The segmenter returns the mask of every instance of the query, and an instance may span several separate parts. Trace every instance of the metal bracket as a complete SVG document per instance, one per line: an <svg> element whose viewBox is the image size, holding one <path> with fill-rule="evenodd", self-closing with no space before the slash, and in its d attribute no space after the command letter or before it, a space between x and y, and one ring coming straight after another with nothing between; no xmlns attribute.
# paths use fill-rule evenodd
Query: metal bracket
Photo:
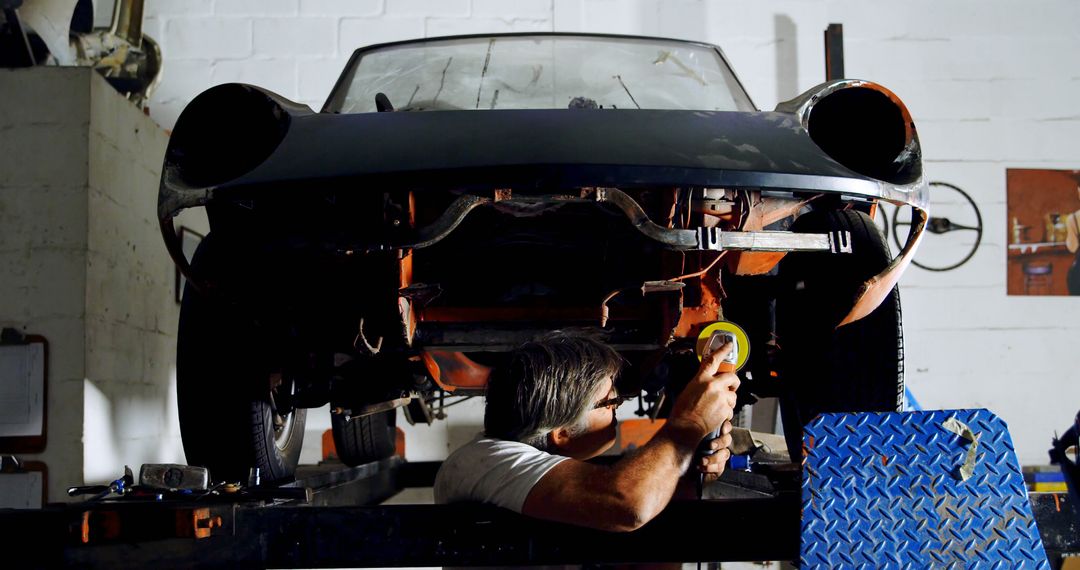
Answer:
<svg viewBox="0 0 1080 570"><path fill-rule="evenodd" d="M697 250L723 251L728 250L785 252L813 252L852 253L850 233L845 231L837 231L829 233L798 233L777 231L725 232L717 228L697 228Z"/></svg>

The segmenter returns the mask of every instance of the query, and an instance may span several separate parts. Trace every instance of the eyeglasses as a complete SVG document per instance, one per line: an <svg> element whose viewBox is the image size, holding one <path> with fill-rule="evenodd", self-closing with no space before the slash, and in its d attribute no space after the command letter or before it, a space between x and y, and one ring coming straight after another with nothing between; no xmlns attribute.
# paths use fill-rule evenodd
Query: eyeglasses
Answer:
<svg viewBox="0 0 1080 570"><path fill-rule="evenodd" d="M619 395L617 390L614 390L616 396L602 400L595 405L594 409L609 408L613 409L618 407L623 403L636 397L636 395Z"/></svg>

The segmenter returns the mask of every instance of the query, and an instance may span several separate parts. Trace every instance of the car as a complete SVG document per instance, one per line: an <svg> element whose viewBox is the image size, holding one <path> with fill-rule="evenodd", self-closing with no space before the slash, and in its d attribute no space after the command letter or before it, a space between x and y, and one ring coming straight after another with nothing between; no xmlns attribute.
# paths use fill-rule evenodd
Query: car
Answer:
<svg viewBox="0 0 1080 570"><path fill-rule="evenodd" d="M396 407L411 421L429 422L457 400L482 394L489 375L516 345L556 329L597 334L619 351L627 365L617 384L622 394L638 394L640 412L664 416L674 393L696 368L695 345L710 324L730 320L747 332L749 362L741 373L740 406L764 397L778 397L790 450L800 450L801 427L821 411L896 410L903 405L903 339L897 281L912 258L926 225L928 197L918 137L909 111L895 94L873 82L849 79L824 82L767 112L756 108L718 47L698 42L608 35L529 33L433 38L371 46L356 50L319 113L255 85L228 84L211 87L190 102L175 125L163 163L158 210L165 245L188 282L182 301L177 350L177 396L184 449L190 463L208 467L217 480L241 480L257 466L264 481L289 479L297 464L307 409L330 405L336 453L349 465L379 460L394 453ZM912 208L912 229L895 257L872 220L880 202ZM205 206L211 230L189 261L183 252L172 220L181 210Z"/></svg>

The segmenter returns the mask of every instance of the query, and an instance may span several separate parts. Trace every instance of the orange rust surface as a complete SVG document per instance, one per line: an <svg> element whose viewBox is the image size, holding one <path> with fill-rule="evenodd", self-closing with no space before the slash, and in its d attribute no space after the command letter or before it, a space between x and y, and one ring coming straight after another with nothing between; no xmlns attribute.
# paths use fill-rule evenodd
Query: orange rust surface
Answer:
<svg viewBox="0 0 1080 570"><path fill-rule="evenodd" d="M468 358L464 353L459 352L436 350L423 350L421 354L424 362L434 381L444 390L451 392L459 388L466 388L481 389L486 387L492 368L477 363Z"/></svg>
<svg viewBox="0 0 1080 570"><path fill-rule="evenodd" d="M737 252L731 252L726 256L725 263L729 271L736 275L760 275L769 272L786 254L786 252L761 252L739 251Z"/></svg>
<svg viewBox="0 0 1080 570"><path fill-rule="evenodd" d="M647 419L630 419L619 422L619 438L621 450L627 450L643 446L652 439L658 430L662 428L665 423L664 419L651 420Z"/></svg>
<svg viewBox="0 0 1080 570"><path fill-rule="evenodd" d="M401 427L395 427L395 455L405 459L405 433Z"/></svg>
<svg viewBox="0 0 1080 570"><path fill-rule="evenodd" d="M416 197L414 191L408 191L408 221L409 227L414 228L416 225Z"/></svg>
<svg viewBox="0 0 1080 570"><path fill-rule="evenodd" d="M421 351L420 357L433 380L440 388L449 392L453 392L455 387L444 384L441 379L441 370L431 354L426 351Z"/></svg>
<svg viewBox="0 0 1080 570"><path fill-rule="evenodd" d="M399 287L404 288L412 284L413 276L413 261L412 252L410 251L403 254L399 262Z"/></svg>
<svg viewBox="0 0 1080 570"><path fill-rule="evenodd" d="M696 337L703 327L720 319L723 314L718 291L718 287L710 276L706 275L703 279L697 282L701 288L701 304L696 307L684 307L674 333L675 337L686 338ZM692 281L687 284L689 288L694 286L694 282Z"/></svg>
<svg viewBox="0 0 1080 570"><path fill-rule="evenodd" d="M914 226L906 244L898 257L894 259L886 269L863 284L851 310L837 326L838 328L864 318L880 305L896 284L914 256L914 252L922 238L929 215L925 211L917 210L920 215L920 220L913 220Z"/></svg>
<svg viewBox="0 0 1080 570"><path fill-rule="evenodd" d="M321 436L322 460L324 461L338 458L336 447L334 441L332 429L326 429Z"/></svg>

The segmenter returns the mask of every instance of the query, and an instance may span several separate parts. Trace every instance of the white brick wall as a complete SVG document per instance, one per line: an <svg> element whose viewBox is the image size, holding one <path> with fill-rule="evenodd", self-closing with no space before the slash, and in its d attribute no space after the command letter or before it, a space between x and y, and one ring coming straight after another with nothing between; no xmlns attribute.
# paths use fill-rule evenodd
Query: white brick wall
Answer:
<svg viewBox="0 0 1080 570"><path fill-rule="evenodd" d="M713 1L697 0L149 0L147 30L162 30L166 73L150 107L153 118L170 127L186 102L197 92L216 83L239 80L260 83L318 109L351 51L360 46L427 35L492 31L551 30L643 34L705 40L721 45L758 106L766 109L821 81L823 74L822 31L829 22L844 23L847 75L883 82L908 103L923 139L929 176L965 187L982 205L987 230L983 247L967 266L944 274L911 269L904 280L910 385L927 407L987 405L1009 420L1024 462L1042 462L1048 438L1080 407L1078 361L1062 338L1076 338L1080 311L1072 300L1011 298L1004 296L1005 167L1080 168L1080 36L1076 33L1080 4L1072 0L955 0L951 1L823 0ZM108 7L98 6L99 23L107 19Z"/></svg>
<svg viewBox="0 0 1080 570"><path fill-rule="evenodd" d="M155 214L157 185L167 137L161 128L111 88L100 75L87 68L39 67L0 71L0 166L0 326L45 336L49 343L47 422L47 444L43 453L23 458L44 461L48 467L49 501L66 500L67 486L114 479L125 464L182 460L173 384L178 307L174 299L174 267L162 245ZM193 211L180 224L206 231L205 216Z"/></svg>

